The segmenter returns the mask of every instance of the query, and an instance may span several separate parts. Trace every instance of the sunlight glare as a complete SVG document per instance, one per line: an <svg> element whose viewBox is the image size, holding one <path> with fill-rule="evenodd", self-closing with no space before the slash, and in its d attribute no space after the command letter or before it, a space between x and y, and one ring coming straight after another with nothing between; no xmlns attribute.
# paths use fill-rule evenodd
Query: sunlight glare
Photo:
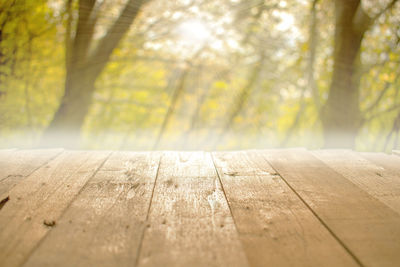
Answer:
<svg viewBox="0 0 400 267"><path fill-rule="evenodd" d="M275 17L279 18L281 22L277 25L277 29L281 31L287 31L291 29L294 25L294 23L295 19L294 19L293 15L290 14L286 12L274 11L272 12Z"/></svg>
<svg viewBox="0 0 400 267"><path fill-rule="evenodd" d="M190 42L196 43L201 42L201 43L209 41L211 37L211 33L209 29L206 24L199 20L193 20L195 19L191 20L188 20L183 22L178 26L177 31L178 34L182 41L192 43Z"/></svg>

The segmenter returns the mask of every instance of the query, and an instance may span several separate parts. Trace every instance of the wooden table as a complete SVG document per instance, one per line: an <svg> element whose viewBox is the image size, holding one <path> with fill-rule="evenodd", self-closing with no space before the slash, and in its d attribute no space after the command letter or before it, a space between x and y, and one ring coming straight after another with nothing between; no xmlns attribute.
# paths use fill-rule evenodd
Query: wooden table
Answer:
<svg viewBox="0 0 400 267"><path fill-rule="evenodd" d="M260 150L229 152L142 152L74 151L53 149L49 150L0 150L0 266L237 266L400 266L400 156L380 153L360 153L344 150L307 151L303 149L279 150Z"/></svg>

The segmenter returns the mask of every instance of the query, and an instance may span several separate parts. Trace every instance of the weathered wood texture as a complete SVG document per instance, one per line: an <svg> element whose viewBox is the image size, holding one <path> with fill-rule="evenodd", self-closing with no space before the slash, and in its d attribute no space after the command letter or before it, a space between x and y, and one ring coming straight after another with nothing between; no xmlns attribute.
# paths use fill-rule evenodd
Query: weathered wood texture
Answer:
<svg viewBox="0 0 400 267"><path fill-rule="evenodd" d="M223 184L236 224L239 233L250 262L254 266L263 266L267 264L273 266L359 266L319 221L308 208L282 180L261 155L254 153L231 153L216 153L214 156L217 168Z"/></svg>
<svg viewBox="0 0 400 267"><path fill-rule="evenodd" d="M189 152L173 153L163 154L148 219L148 224L144 234L138 266L247 266L247 261L241 245L225 198L209 153L199 152Z"/></svg>
<svg viewBox="0 0 400 267"><path fill-rule="evenodd" d="M376 164L379 165L389 172L393 172L395 174L399 174L400 172L400 156L396 155L389 155L382 153L367 153L363 152L365 153L360 153L363 157Z"/></svg>
<svg viewBox="0 0 400 267"><path fill-rule="evenodd" d="M299 150L274 151L264 152L263 154L272 166L298 195L310 208L320 220L352 255L357 262L363 266L397 266L400 262L400 215L335 171L306 151Z"/></svg>
<svg viewBox="0 0 400 267"><path fill-rule="evenodd" d="M17 266L23 263L37 245L53 227L66 208L91 176L95 173L106 157L105 153L73 152L66 152L47 165L42 167L17 185L9 193L9 201L5 204L0 212L0 262L5 266Z"/></svg>
<svg viewBox="0 0 400 267"><path fill-rule="evenodd" d="M57 156L63 151L60 149L53 149L49 150L33 150L29 151L7 150L0 150L0 199L4 199L7 195L8 191L13 188L16 184L25 178L38 168Z"/></svg>
<svg viewBox="0 0 400 267"><path fill-rule="evenodd" d="M330 167L373 196L400 214L400 172L394 172L384 168L366 159L354 152L350 151L322 151L314 151L313 154L323 161ZM385 158L383 160L384 164L389 164L390 161ZM400 165L400 156L397 163Z"/></svg>
<svg viewBox="0 0 400 267"><path fill-rule="evenodd" d="M146 153L115 153L109 159L90 181L86 184L81 192L68 208L53 230L34 252L25 266L129 266L136 261L137 252L143 231L159 162L159 154Z"/></svg>
<svg viewBox="0 0 400 267"><path fill-rule="evenodd" d="M359 153L343 150L316 151L296 150L278 150L223 152L132 152L66 151L56 150L0 150L0 266L257 266L400 266L400 156L377 153Z"/></svg>

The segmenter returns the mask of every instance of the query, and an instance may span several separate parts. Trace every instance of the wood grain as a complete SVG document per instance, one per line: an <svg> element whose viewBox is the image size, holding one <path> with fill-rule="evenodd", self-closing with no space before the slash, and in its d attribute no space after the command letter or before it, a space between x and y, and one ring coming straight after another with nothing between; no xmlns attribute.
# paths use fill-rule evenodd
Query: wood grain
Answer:
<svg viewBox="0 0 400 267"><path fill-rule="evenodd" d="M400 156L379 153L362 153L347 151L322 151L310 152L299 150L286 150L227 152L210 153L200 152L117 152L44 150L40 151L0 150L0 177L7 179L14 175L18 177L5 192L9 199L0 199L0 266L193 266L362 266L383 267L400 265L400 215L396 200L399 195Z"/></svg>
<svg viewBox="0 0 400 267"><path fill-rule="evenodd" d="M348 150L322 150L320 151L314 151L313 154L333 169L358 186L365 191L391 208L395 211L400 214L400 173L395 173L375 164L360 156L355 152Z"/></svg>
<svg viewBox="0 0 400 267"><path fill-rule="evenodd" d="M381 202L371 196L344 177L327 166L308 152L303 150L276 150L261 152L273 167L307 204L320 219L342 243L361 265L381 267L392 266L398 266L400 259L400 216Z"/></svg>
<svg viewBox="0 0 400 267"><path fill-rule="evenodd" d="M359 266L354 260L296 195L282 180L270 166L263 157L256 153L248 152L230 152L226 153L214 153L214 159L237 227L251 266L300 266Z"/></svg>
<svg viewBox="0 0 400 267"><path fill-rule="evenodd" d="M209 153L199 152L187 152L183 153L173 152L166 152L162 158L149 215L149 223L146 229L139 257L138 266L247 266L247 261L242 247L227 204Z"/></svg>
<svg viewBox="0 0 400 267"><path fill-rule="evenodd" d="M54 160L39 169L22 181L9 192L10 199L0 212L0 261L3 266L17 266L21 265L41 240L54 225L65 209L87 181L97 170L107 157L109 153L101 152L94 153L84 152L65 152Z"/></svg>
<svg viewBox="0 0 400 267"><path fill-rule="evenodd" d="M77 198L73 202L53 230L40 245L24 266L132 266L135 262L144 227L159 163L160 153L137 153L127 152L125 153L115 153L88 183ZM79 247L85 249L75 249Z"/></svg>
<svg viewBox="0 0 400 267"><path fill-rule="evenodd" d="M373 153L363 152L365 153L360 153L360 155L377 165L381 166L382 167L389 172L391 172L395 174L399 174L400 172L400 157L396 155L389 155L382 153Z"/></svg>
<svg viewBox="0 0 400 267"><path fill-rule="evenodd" d="M0 199L3 199L8 196L8 191L10 190L17 184L40 167L56 157L64 150L60 149L49 149L47 150L2 150L0 153Z"/></svg>

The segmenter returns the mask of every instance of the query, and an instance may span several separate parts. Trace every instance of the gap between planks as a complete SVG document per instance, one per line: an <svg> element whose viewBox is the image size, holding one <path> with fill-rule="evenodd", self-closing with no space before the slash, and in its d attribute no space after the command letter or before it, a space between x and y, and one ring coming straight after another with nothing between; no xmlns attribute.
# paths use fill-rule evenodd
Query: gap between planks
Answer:
<svg viewBox="0 0 400 267"><path fill-rule="evenodd" d="M398 252L400 248L400 216L387 206L314 157L307 150L275 150L263 151L263 154L274 169L278 171L285 180L301 197L327 226L358 260L362 266L398 266L400 259Z"/></svg>
<svg viewBox="0 0 400 267"><path fill-rule="evenodd" d="M154 181L154 183L152 189L150 200L147 211L145 221L145 225L147 226L149 222L149 216L150 210L152 203L154 195L155 186L156 186L159 174L161 162L163 156L162 152L159 157L157 169L156 174ZM134 266L138 266L139 256L141 252L142 246L143 241L145 233L145 231L144 229L141 233L139 241L139 243L136 254L136 258L135 261Z"/></svg>
<svg viewBox="0 0 400 267"><path fill-rule="evenodd" d="M8 192L17 184L25 179L30 175L43 166L47 164L59 156L63 153L63 149L30 150L11 150L0 150L0 199L1 201L5 200L9 197Z"/></svg>
<svg viewBox="0 0 400 267"><path fill-rule="evenodd" d="M320 150L310 152L330 167L372 196L379 200L395 211L400 215L400 178L399 173L387 167L390 166L383 167L377 162L369 160L350 150ZM387 166L391 160L392 162L391 166L400 166L400 157L385 155L380 155L379 158L383 157L383 161Z"/></svg>
<svg viewBox="0 0 400 267"><path fill-rule="evenodd" d="M223 194L210 154L202 152L165 152L161 161L160 168L148 217L148 226L145 231L138 260L138 266L248 266L247 260L237 233L226 199Z"/></svg>
<svg viewBox="0 0 400 267"><path fill-rule="evenodd" d="M261 155L254 152L233 152L225 153L221 152L213 153L214 162L218 173L240 237L251 266L263 266L267 263L273 266L359 266L342 246L320 222L307 204L303 202L296 192L285 183L282 178L268 163Z"/></svg>
<svg viewBox="0 0 400 267"><path fill-rule="evenodd" d="M283 176L276 168L275 169L271 163L270 165L276 172L284 182L292 191L299 199L313 214L318 220L329 232L338 243L342 246L358 265L363 266L365 265L359 260L359 259L351 250L335 233L325 222L317 213L307 202Z"/></svg>
<svg viewBox="0 0 400 267"><path fill-rule="evenodd" d="M239 230L240 228L240 224L234 216L235 211L230 202L229 193L227 194L223 180L218 170L218 168L213 155L210 154L211 159L213 168L217 177L219 185L221 189L223 197L227 205L229 213L234 225L234 227L240 238L242 238ZM295 189L293 186L293 189L287 180L275 169L275 171L286 185L299 199L307 208L320 222L330 233L335 238L335 234L331 229L330 231L329 225L324 223L324 219L320 218L318 215L302 196ZM151 209L152 209L154 194L157 187L158 179L159 174L161 165L161 156L158 162L156 176L152 188L151 193L150 202L147 209L145 221L145 225L149 224L150 214ZM144 266L148 266L147 265L139 261L140 254L142 254L142 249L143 241L146 237L147 226L142 232L139 243L139 246L137 250L135 262ZM88 182L94 177L101 168L99 166L96 172L89 179L70 202L61 215L63 217L65 213L64 212L70 208L73 202L75 202ZM39 247L43 244L47 242L49 232L53 232L56 228L45 233L45 239L41 239L35 248ZM338 242L341 244L340 237L336 237ZM248 260L249 258L248 253L244 253ZM101 167L104 165L108 158L103 162ZM269 160L265 160L265 164L267 164ZM359 260L358 264L363 266ZM242 245L246 246L245 245L242 239ZM161 189L162 189L164 185L161 185ZM32 250L33 253L37 251ZM242 262L243 266L246 264ZM350 256L352 251L347 251L350 252ZM255 176L254 172L252 176ZM345 248L347 247L342 245L343 247ZM369 265L368 261L366 265Z"/></svg>
<svg viewBox="0 0 400 267"><path fill-rule="evenodd" d="M137 254L122 249L123 254L106 251L97 253L104 243L103 239L107 240L107 246L113 246L115 241L121 242L121 236L115 240L112 235L127 231L124 225L115 225L115 219L127 217L126 211L135 210L134 206L127 210L120 207L127 202L122 197L120 202L110 199L109 207L110 213L106 211L90 220L98 223L87 225L86 233L94 237L93 242L86 242L79 221L86 221L85 217L79 219L78 214L92 213L91 203L93 197L84 189L60 220L60 225L53 229L28 260L26 266L60 265L68 263L77 266L86 266L93 263L103 266L130 266L134 261L139 266L185 266L189 263L194 266L247 266L247 261L238 238L236 228L231 224L232 218L227 207L226 199L221 194L217 176L209 158L210 154L200 153L167 153L166 157L158 161L157 178L151 185L152 192L151 203L146 204L146 209L144 223L135 224L129 229L138 229L139 233L126 239L130 242L136 242L133 248ZM104 180L104 168L90 183L96 183ZM68 222L71 218L73 222L75 237L67 236L70 226ZM113 180L126 179L116 173L112 174L108 177ZM140 179L140 163L133 174ZM95 238L101 228L106 230L101 233L100 239ZM76 246L83 246L89 249L81 250L76 250ZM175 209L169 210L169 204L177 205ZM114 197L105 191L105 198ZM103 222L105 218L109 218L110 225ZM171 233L176 234L178 238L168 237ZM209 216L210 206L213 211L212 217ZM117 167L121 166L120 160L116 160ZM207 192L213 192L209 197L205 197ZM214 211L211 205L210 200L215 204ZM56 252L63 250L62 256ZM129 221L136 218L128 216ZM118 193L116 199L123 195ZM137 200L144 199L138 195ZM219 223L224 226L219 227Z"/></svg>
<svg viewBox="0 0 400 267"><path fill-rule="evenodd" d="M44 219L50 221L57 221L76 194L100 167L102 163L106 160L108 153L99 153L91 154L87 152L72 152L68 151L41 167L23 180L10 190L10 200L3 208L0 212L0 225L2 225L0 232L0 261L7 266L18 266L22 264L36 247L38 243L47 235L51 228L44 226ZM54 178L54 173L58 174Z"/></svg>

